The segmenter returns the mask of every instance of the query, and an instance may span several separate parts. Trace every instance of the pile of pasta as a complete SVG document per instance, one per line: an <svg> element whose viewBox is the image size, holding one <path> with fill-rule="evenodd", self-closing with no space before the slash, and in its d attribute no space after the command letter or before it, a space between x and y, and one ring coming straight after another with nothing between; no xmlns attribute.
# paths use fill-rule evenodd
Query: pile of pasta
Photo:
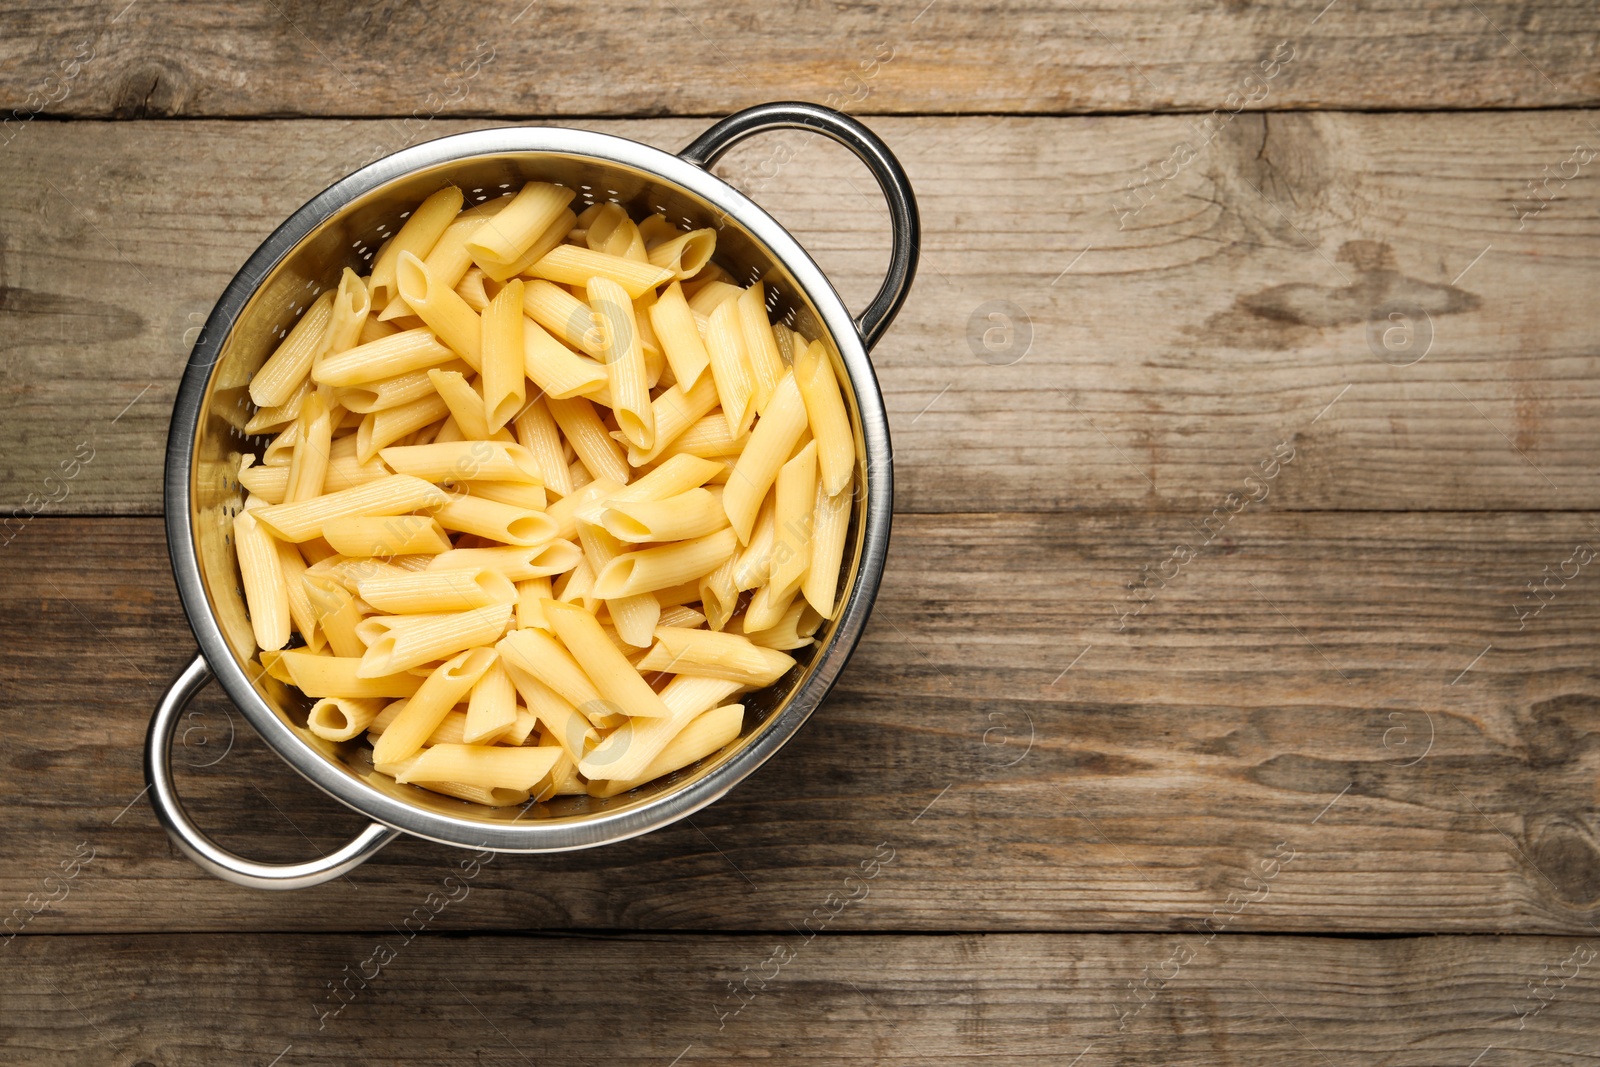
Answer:
<svg viewBox="0 0 1600 1067"><path fill-rule="evenodd" d="M856 448L839 381L824 345L770 320L762 283L742 287L713 262L714 230L680 231L659 214L637 221L612 202L573 212L571 188L538 182L469 209L454 186L428 196L378 251L366 278L350 270L305 309L251 381L249 434L272 435L261 454L241 457L238 479L248 494L231 530L261 669L312 699L306 729L329 742L370 739L373 768L399 782L495 807L570 794L614 796L712 755L742 734L745 708L735 697L777 683L838 605L841 562L852 507Z"/></svg>

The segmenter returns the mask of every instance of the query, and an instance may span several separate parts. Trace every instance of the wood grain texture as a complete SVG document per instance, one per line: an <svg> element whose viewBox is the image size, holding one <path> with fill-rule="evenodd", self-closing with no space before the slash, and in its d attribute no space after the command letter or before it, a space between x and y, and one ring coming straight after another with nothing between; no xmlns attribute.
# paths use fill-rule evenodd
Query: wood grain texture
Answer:
<svg viewBox="0 0 1600 1067"><path fill-rule="evenodd" d="M1559 0L1533 8L1506 0L1455 0L1422 8L1407 4L1283 0L1257 5L1196 2L1052 4L976 0L765 7L759 13L700 0L676 2L536 0L463 9L448 0L330 6L301 0L163 5L114 0L63 7L13 6L0 23L0 105L82 117L328 115L719 114L774 97L811 99L880 112L1058 112L1196 110L1232 106L1231 93L1270 108L1487 108L1593 104L1600 96L1593 41L1600 17L1584 0ZM1298 56L1260 98L1247 78L1281 41L1294 44Z"/></svg>
<svg viewBox="0 0 1600 1067"><path fill-rule="evenodd" d="M896 446L897 508L917 512L1134 508L1208 512L1285 438L1319 457L1317 476L1289 480L1274 499L1293 509L1592 509L1600 506L1595 460L1600 390L1591 308L1600 187L1574 146L1590 137L1591 113L1240 116L1202 145L1188 118L895 118L874 122L909 168L926 223L921 274L900 319L875 354ZM78 441L98 441L96 458L47 511L157 514L164 433L188 345L231 273L284 216L394 132L379 122L34 123L27 148L0 154L0 326L10 339L0 382L0 449L7 473L0 506L29 506ZM856 308L875 290L887 257L886 215L869 179L841 148L795 136L744 145L718 167L790 226ZM687 143L704 123L682 119L581 124L674 148ZM1126 190L1148 164L1156 175L1182 138L1197 139L1195 157L1170 180ZM427 135L485 125L433 122ZM1533 199L1526 182L1560 172L1547 186Z"/></svg>
<svg viewBox="0 0 1600 1067"><path fill-rule="evenodd" d="M1208 547L1181 517L1128 515L900 516L872 625L832 696L777 759L693 820L608 848L537 857L501 857L483 874L473 907L441 916L441 927L781 930L798 923L882 844L898 856L854 921L864 928L897 930L1196 930L1326 932L1512 931L1591 935L1600 916L1600 613L1593 559L1519 632L1515 611L1527 583L1560 571L1574 544L1598 542L1592 514L1312 515L1272 511L1270 500L1237 515ZM157 519L39 519L0 556L0 678L20 724L0 738L0 819L7 828L0 903L17 907L82 843L96 852L67 898L30 921L26 934L187 930L380 930L462 853L403 839L346 879L294 894L253 894L210 878L170 846L142 795L141 743L157 694L194 648L171 583ZM181 791L197 820L227 846L261 859L296 860L338 846L363 824L296 777L213 692L197 702L176 754ZM1130 619L1127 585L1187 543L1195 558ZM1287 470L1310 476L1315 460L1303 455Z"/></svg>
<svg viewBox="0 0 1600 1067"><path fill-rule="evenodd" d="M789 1065L1061 1063L1089 1067L1152 1063L1274 1067L1286 1063L1380 1063L1402 1067L1481 1064L1535 1066L1592 1064L1600 1041L1600 984L1592 961L1600 940L1470 937L1361 941L1309 938L1102 935L726 937L571 938L476 936L464 939L386 932L376 936L27 937L10 946L0 978L6 1009L0 1040L9 1060L47 1067L88 1062L196 1067L222 1062L299 1064L351 1062L709 1064L768 1059ZM732 1013L731 983L748 983L742 1011ZM477 908L480 892L468 886L455 909ZM616 1026L603 1021L615 1005L627 1014ZM1541 1001L1529 993L1553 974Z"/></svg>

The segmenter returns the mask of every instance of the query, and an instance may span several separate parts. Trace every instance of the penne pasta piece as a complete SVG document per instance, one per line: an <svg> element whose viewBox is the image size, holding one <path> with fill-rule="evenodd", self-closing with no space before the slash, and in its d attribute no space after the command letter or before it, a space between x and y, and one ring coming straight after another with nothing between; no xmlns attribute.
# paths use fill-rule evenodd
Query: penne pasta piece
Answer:
<svg viewBox="0 0 1600 1067"><path fill-rule="evenodd" d="M650 763L685 726L700 714L717 706L740 689L737 683L722 679L688 676L680 676L672 680L661 692L660 699L671 713L665 718L627 721L609 734L579 762L579 772L591 779L626 780L638 778Z"/></svg>
<svg viewBox="0 0 1600 1067"><path fill-rule="evenodd" d="M679 605L670 607L663 607L657 625L664 626L693 629L705 624L706 618L701 612L686 606Z"/></svg>
<svg viewBox="0 0 1600 1067"><path fill-rule="evenodd" d="M781 468L776 480L774 520L775 530L768 581L772 597L789 598L799 589L810 563L817 484L816 441L811 441Z"/></svg>
<svg viewBox="0 0 1600 1067"><path fill-rule="evenodd" d="M811 432L818 445L818 458L821 474L821 483L829 496L839 495L846 488L853 474L857 457L852 429L826 349L821 342L813 342L802 351L797 350L794 365L794 375L803 399Z"/></svg>
<svg viewBox="0 0 1600 1067"><path fill-rule="evenodd" d="M661 293L649 310L649 319L680 389L685 392L699 384L709 365L710 358L680 284L675 281Z"/></svg>
<svg viewBox="0 0 1600 1067"><path fill-rule="evenodd" d="M300 634L310 651L320 653L326 645L325 638L316 626L317 616L303 580L308 567L297 546L284 542L274 542L276 547L288 602L288 609L294 631Z"/></svg>
<svg viewBox="0 0 1600 1067"><path fill-rule="evenodd" d="M372 382L335 388L334 394L339 403L349 411L365 414L396 407L437 394L427 369L408 372ZM458 372L467 372L471 369L465 362L453 359L436 369Z"/></svg>
<svg viewBox="0 0 1600 1067"><path fill-rule="evenodd" d="M569 702L553 689L512 665L508 664L508 672L518 692L545 731L563 750L574 763L582 759L587 750L599 742L600 735L593 725Z"/></svg>
<svg viewBox="0 0 1600 1067"><path fill-rule="evenodd" d="M739 297L737 302L742 338L754 381L754 407L758 414L764 412L775 388L785 371L766 308L764 286L757 281Z"/></svg>
<svg viewBox="0 0 1600 1067"><path fill-rule="evenodd" d="M517 594L516 619L518 628L536 627L548 630L548 624L544 618L540 604L541 599L553 597L552 582L548 575L529 579L516 583Z"/></svg>
<svg viewBox="0 0 1600 1067"><path fill-rule="evenodd" d="M695 488L665 499L636 501L610 501L601 516L601 523L605 530L622 541L634 543L687 540L713 533L728 524L717 493L701 488Z"/></svg>
<svg viewBox="0 0 1600 1067"><path fill-rule="evenodd" d="M794 658L780 651L758 646L739 634L706 630L658 627L655 633L656 642L638 666L639 670L722 678L750 688L760 688L773 684L796 665Z"/></svg>
<svg viewBox="0 0 1600 1067"><path fill-rule="evenodd" d="M525 401L524 324L526 320L521 308L523 283L517 278L507 283L488 305L481 318L482 329L481 352L483 363L483 390L487 427L490 432L500 430L521 410Z"/></svg>
<svg viewBox="0 0 1600 1067"><path fill-rule="evenodd" d="M524 340L522 370L549 398L564 399L590 393L608 382L607 367L576 354L545 330L539 323L523 318Z"/></svg>
<svg viewBox="0 0 1600 1067"><path fill-rule="evenodd" d="M670 270L674 278L680 280L694 276L707 264L714 253L716 242L715 230L704 228L677 235L650 248L648 254L648 260L652 265Z"/></svg>
<svg viewBox="0 0 1600 1067"><path fill-rule="evenodd" d="M306 308L282 342L251 379L248 390L251 399L259 408L270 408L285 404L308 378L315 359L322 351L336 293L331 289L323 292Z"/></svg>
<svg viewBox="0 0 1600 1067"><path fill-rule="evenodd" d="M452 418L459 429L463 440L486 440L492 437L500 438L500 433L489 429L483 395L460 373L433 370L428 373L435 388L449 409ZM504 434L503 439L510 440L510 434ZM440 442L438 436L433 443Z"/></svg>
<svg viewBox="0 0 1600 1067"><path fill-rule="evenodd" d="M291 461L284 496L285 501L304 501L321 495L324 490L324 480L329 466L332 435L332 417L327 403L319 392L313 392L304 403L298 421L298 436Z"/></svg>
<svg viewBox="0 0 1600 1067"><path fill-rule="evenodd" d="M444 399L435 392L416 401L396 407L374 412L365 416L356 434L358 460L364 464L373 460L381 449L400 440L449 415L449 408Z"/></svg>
<svg viewBox="0 0 1600 1067"><path fill-rule="evenodd" d="M733 576L738 557L730 555L726 561L697 582L697 593L710 630L721 631L728 623L737 608L739 593Z"/></svg>
<svg viewBox="0 0 1600 1067"><path fill-rule="evenodd" d="M750 599L744 614L744 626L753 631L769 629L779 624L796 598L798 591L790 591L786 594L770 582L757 589Z"/></svg>
<svg viewBox="0 0 1600 1067"><path fill-rule="evenodd" d="M623 484L629 482L631 476L624 452L610 436L590 401L582 397L562 399L546 396L546 404L551 415L576 452L583 465L595 479L606 479Z"/></svg>
<svg viewBox="0 0 1600 1067"><path fill-rule="evenodd" d="M770 492L764 499L748 543L739 553L733 574L735 588L741 591L754 589L766 583L770 571L772 550L775 539L775 497Z"/></svg>
<svg viewBox="0 0 1600 1067"><path fill-rule="evenodd" d="M322 536L323 525L334 519L362 516L382 516L399 515L422 508L437 507L446 501L448 494L421 479L398 474L308 500L263 507L254 514L266 531L281 539L296 542Z"/></svg>
<svg viewBox="0 0 1600 1067"><path fill-rule="evenodd" d="M568 571L577 565L581 558L581 551L569 541L554 540L538 546L454 549L435 556L427 566L430 571L484 568L498 572L515 584Z"/></svg>
<svg viewBox="0 0 1600 1067"><path fill-rule="evenodd" d="M514 421L515 437L533 455L545 487L563 497L569 496L574 491L564 453L560 432L542 396L526 406Z"/></svg>
<svg viewBox="0 0 1600 1067"><path fill-rule="evenodd" d="M398 294L397 269L401 254L410 254L420 259L428 256L461 210L464 199L462 191L454 186L448 186L431 194L414 210L397 232L386 244L374 261L371 278L372 303L381 309Z"/></svg>
<svg viewBox="0 0 1600 1067"><path fill-rule="evenodd" d="M730 434L725 419L719 414L711 414L696 421L665 449L658 458L663 458L684 454L710 459L737 458L748 445L749 433L735 437Z"/></svg>
<svg viewBox="0 0 1600 1067"><path fill-rule="evenodd" d="M496 647L502 659L515 671L519 671L547 686L596 725L612 720L618 712L607 706L596 686L564 646L551 635L536 629L521 629L506 635Z"/></svg>
<svg viewBox="0 0 1600 1067"><path fill-rule="evenodd" d="M514 196L506 207L480 225L466 242L466 250L481 268L489 264L506 264L515 262L562 216L575 194L574 190L550 183L529 182Z"/></svg>
<svg viewBox="0 0 1600 1067"><path fill-rule="evenodd" d="M416 754L456 703L464 697L496 660L496 653L490 648L472 648L453 656L430 673L395 718L383 731L373 748L373 763L396 763Z"/></svg>
<svg viewBox="0 0 1600 1067"><path fill-rule="evenodd" d="M432 277L424 263L409 252L402 252L397 267L397 283L400 295L438 338L476 371L481 369L481 349L482 329L479 315L441 279Z"/></svg>
<svg viewBox="0 0 1600 1067"><path fill-rule="evenodd" d="M709 375L702 375L697 383L686 392L677 384L668 387L652 401L655 437L652 447L647 450L640 450L630 445L627 457L629 464L636 467L647 466L659 457L682 435L716 407L718 400L715 383ZM725 420L719 420L725 426Z"/></svg>
<svg viewBox="0 0 1600 1067"><path fill-rule="evenodd" d="M377 382L447 363L454 359L454 354L427 329L415 329L393 333L322 360L313 372L314 381L324 385L343 388Z"/></svg>
<svg viewBox="0 0 1600 1067"><path fill-rule="evenodd" d="M491 299L484 285L486 276L480 268L471 267L454 288L457 294L475 311L481 315L488 306Z"/></svg>
<svg viewBox="0 0 1600 1067"><path fill-rule="evenodd" d="M356 516L331 520L322 526L322 537L341 555L352 557L391 557L401 555L444 553L450 549L451 544L442 526L431 516L398 515L394 516Z"/></svg>
<svg viewBox="0 0 1600 1067"><path fill-rule="evenodd" d="M659 601L650 592L629 597L607 600L606 605L619 639L633 649L648 648L659 623L661 608Z"/></svg>
<svg viewBox="0 0 1600 1067"><path fill-rule="evenodd" d="M612 502L627 502L660 500L681 494L702 485L721 470L720 464L690 456L675 456L627 486L610 485L605 493L595 496L593 502L582 504L576 509L579 519L598 525L606 505Z"/></svg>
<svg viewBox="0 0 1600 1067"><path fill-rule="evenodd" d="M852 499L847 481L845 491L832 495L827 494L826 487L818 482L811 525L811 559L801 586L803 597L822 618L831 619L835 615L839 580L851 510Z"/></svg>
<svg viewBox="0 0 1600 1067"><path fill-rule="evenodd" d="M325 697L316 701L308 713L307 727L313 735L326 740L340 742L351 740L366 731L387 702L381 698Z"/></svg>
<svg viewBox="0 0 1600 1067"><path fill-rule="evenodd" d="M791 371L778 384L767 410L751 433L749 443L739 456L734 475L728 482L723 497L724 507L741 544L747 543L761 503L807 426L805 407L797 384Z"/></svg>
<svg viewBox="0 0 1600 1067"><path fill-rule="evenodd" d="M503 734L517 723L516 693L509 674L497 660L471 688L463 738L466 744L486 744Z"/></svg>
<svg viewBox="0 0 1600 1067"><path fill-rule="evenodd" d="M353 596L337 579L307 574L300 579L306 591L317 626L334 656L358 661L367 648L356 634L356 627L362 617Z"/></svg>
<svg viewBox="0 0 1600 1067"><path fill-rule="evenodd" d="M512 196L505 196L462 211L450 223L423 260L431 278L454 289L460 283L473 263L465 245L485 219L491 218L511 202ZM374 307L381 306L378 318L384 323L400 317L414 314L395 288L391 287L392 296L386 305L381 305L375 298Z"/></svg>
<svg viewBox="0 0 1600 1067"><path fill-rule="evenodd" d="M512 606L508 603L454 613L404 616L372 617L356 627L359 636L368 625L375 631L362 658L358 674L367 678L389 675L495 642L503 634L511 616Z"/></svg>
<svg viewBox="0 0 1600 1067"><path fill-rule="evenodd" d="M622 206L613 202L596 205L599 209L587 219L583 241L590 249L641 262L649 262L644 241L638 229Z"/></svg>
<svg viewBox="0 0 1600 1067"><path fill-rule="evenodd" d="M711 279L702 284L695 285L691 291L690 285L685 285L684 293L691 310L699 315L710 316L722 303L736 299L745 291L739 286L731 283L731 278Z"/></svg>
<svg viewBox="0 0 1600 1067"><path fill-rule="evenodd" d="M821 617L802 600L798 598L792 601L777 623L771 627L761 630L752 630L745 627L746 618L736 619L729 627L730 632L740 632L754 644L783 651L806 647L812 643L812 637L821 622Z"/></svg>
<svg viewBox="0 0 1600 1067"><path fill-rule="evenodd" d="M595 578L594 595L608 600L671 587L713 571L731 560L737 545L737 538L731 529L725 528L707 536L627 553L614 558Z"/></svg>
<svg viewBox="0 0 1600 1067"><path fill-rule="evenodd" d="M705 343L709 356L710 366L730 435L738 436L749 430L755 414L755 381L743 340L741 318L737 301L725 301L712 312Z"/></svg>
<svg viewBox="0 0 1600 1067"><path fill-rule="evenodd" d="M288 675L290 682L311 698L334 697L407 697L413 695L421 685L422 679L396 671L374 676L360 674L361 658L319 655L300 650L289 650L281 653L279 663Z"/></svg>
<svg viewBox="0 0 1600 1067"><path fill-rule="evenodd" d="M555 538L557 531L556 523L546 514L521 509L482 498L460 495L449 495L445 503L433 510L433 516L445 529L469 533L508 545L523 546L540 545Z"/></svg>
<svg viewBox="0 0 1600 1067"><path fill-rule="evenodd" d="M503 283L515 276L521 274L554 248L561 244L576 218L569 209L562 211L561 215L533 242L525 252L514 261L504 262L487 260L482 270L490 280Z"/></svg>
<svg viewBox="0 0 1600 1067"><path fill-rule="evenodd" d="M313 361L312 378L319 363L328 356L341 353L358 345L364 325L370 320L371 300L367 287L353 270L344 268L330 312L330 321L325 334L324 341Z"/></svg>
<svg viewBox="0 0 1600 1067"><path fill-rule="evenodd" d="M471 569L461 568L406 572L396 575L378 575L359 582L357 591L361 599L377 610L397 614L427 614L463 611L516 602L516 588L500 571L481 568Z"/></svg>
<svg viewBox="0 0 1600 1067"><path fill-rule="evenodd" d="M522 482L486 480L470 482L462 487L470 495L512 506L525 510L544 512L548 506L548 498L543 486Z"/></svg>
<svg viewBox="0 0 1600 1067"><path fill-rule="evenodd" d="M587 790L589 795L602 798L619 795L678 770L715 753L737 739L742 731L744 711L743 704L732 704L716 708L699 715L680 730L634 779L607 779L591 782Z"/></svg>
<svg viewBox="0 0 1600 1067"><path fill-rule="evenodd" d="M531 452L519 444L485 440L466 440L455 442L437 442L425 445L391 446L380 450L379 456L395 473L408 474L434 483L451 483L481 480L506 481L538 486L542 481L542 474Z"/></svg>
<svg viewBox="0 0 1600 1067"><path fill-rule="evenodd" d="M534 277L564 284L585 286L592 277L603 277L615 282L625 290L630 299L636 299L646 291L671 280L673 272L652 265L572 245L562 245L553 249L526 271Z"/></svg>
<svg viewBox="0 0 1600 1067"><path fill-rule="evenodd" d="M452 781L485 789L506 789L518 791L524 797L552 768L561 754L560 747L514 747L463 744L438 744L425 749L405 766L395 777L399 783ZM393 731L385 731L384 739Z"/></svg>
<svg viewBox="0 0 1600 1067"><path fill-rule="evenodd" d="M630 446L647 450L652 446L655 436L654 413L650 397L638 324L631 301L620 285L603 277L593 277L586 284L590 306L601 329L602 357L609 384L611 403L620 430Z"/></svg>
<svg viewBox="0 0 1600 1067"><path fill-rule="evenodd" d="M233 519L232 531L245 598L256 643L263 650L280 650L288 643L291 627L290 603L277 546L269 530L259 523L259 513L267 508L240 511Z"/></svg>
<svg viewBox="0 0 1600 1067"><path fill-rule="evenodd" d="M524 290L524 312L532 320L568 347L598 359L602 353L600 331L590 308L567 291L547 280L534 279L527 281Z"/></svg>
<svg viewBox="0 0 1600 1067"><path fill-rule="evenodd" d="M608 479L601 479L582 486L566 497L550 505L546 512L557 524L557 538L568 539L577 536L578 512L582 509L587 515L599 500L611 498L624 490L623 486Z"/></svg>
<svg viewBox="0 0 1600 1067"><path fill-rule="evenodd" d="M631 718L667 718L671 713L656 693L605 634L596 618L584 608L547 599L541 606L545 615L561 642L604 699Z"/></svg>

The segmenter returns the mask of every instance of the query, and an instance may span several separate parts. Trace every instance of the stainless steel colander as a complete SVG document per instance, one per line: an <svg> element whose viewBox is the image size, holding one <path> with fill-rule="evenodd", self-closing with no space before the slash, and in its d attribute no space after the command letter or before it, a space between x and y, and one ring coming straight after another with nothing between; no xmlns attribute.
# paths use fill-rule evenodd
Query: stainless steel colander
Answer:
<svg viewBox="0 0 1600 1067"><path fill-rule="evenodd" d="M860 639L882 575L892 511L891 451L883 398L867 354L897 314L914 276L919 244L919 214L900 163L870 130L841 113L809 103L774 103L747 109L714 125L677 155L614 136L552 127L501 128L452 136L401 151L349 175L308 202L264 242L225 289L190 356L175 405L166 458L164 510L175 579L200 651L162 697L148 732L144 766L156 814L180 848L205 870L235 883L261 888L301 888L334 878L357 866L402 832L446 844L508 852L560 851L614 843L684 818L720 797L774 754L821 702ZM742 280L765 279L774 313L805 335L822 337L832 350L858 440L857 506L845 552L843 609L818 634L819 643L779 685L748 700L745 733L720 753L658 782L614 798L564 797L526 808L487 808L397 783L375 772L363 744L323 742L304 728L310 702L248 663L254 649L229 532L244 495L235 477L241 452L260 451L263 442L241 433L251 412L246 384L304 308L348 266L361 273L404 212L447 183L464 189L469 204L502 195L531 180L553 181L575 189L583 205L614 200L635 216L658 211L680 226L717 228L717 262ZM185 705L213 676L271 748L312 783L373 822L348 845L311 862L281 865L252 862L216 846L192 823L175 792L171 771L171 738ZM844 144L870 168L888 201L893 246L887 279L866 310L853 318L818 266L775 219L708 169L732 145L753 134L781 128L806 129Z"/></svg>

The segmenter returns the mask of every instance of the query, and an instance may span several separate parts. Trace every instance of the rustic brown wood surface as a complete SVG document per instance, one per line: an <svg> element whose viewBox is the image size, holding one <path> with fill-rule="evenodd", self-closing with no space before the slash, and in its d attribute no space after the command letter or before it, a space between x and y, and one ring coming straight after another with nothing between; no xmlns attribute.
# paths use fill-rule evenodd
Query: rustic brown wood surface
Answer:
<svg viewBox="0 0 1600 1067"><path fill-rule="evenodd" d="M1319 455L1318 475L1287 486L1278 504L1305 509L1599 508L1600 389L1590 320L1600 187L1583 173L1531 202L1523 183L1569 158L1589 132L1590 112L1486 115L1283 115L1239 117L1169 183L1152 183L1134 215L1121 188L1187 134L1186 118L893 118L874 123L904 159L918 190L926 231L920 277L900 320L876 353L896 446L898 509L920 512L1168 507L1205 514L1284 437ZM53 511L158 514L166 421L189 346L221 288L258 242L303 201L355 165L388 128L372 122L35 123L0 158L0 295L11 346L0 391L0 443L8 470L0 505L23 506L82 437L105 443ZM719 169L772 207L858 308L875 290L888 256L882 201L859 164L837 147L786 134L796 157L768 180L774 138L738 149ZM690 141L703 119L580 123L675 149ZM439 121L428 135L468 128Z"/></svg>
<svg viewBox="0 0 1600 1067"><path fill-rule="evenodd" d="M888 4L739 6L704 0L575 2L540 0L464 6L447 0L351 6L294 0L160 4L144 0L113 0L69 7L17 5L0 17L0 103L86 117L368 115L400 119L438 114L719 114L774 97L812 99L871 111L952 113L1204 110L1223 107L1418 109L1553 106L1600 101L1594 42L1600 15L1586 0L1555 0L1535 8L1508 0L1450 0L1426 7L1342 0L1283 0L1257 5L1174 0L1138 5L1122 2L1008 4L1000 0L917 0ZM1274 55L1294 56L1286 69L1264 68Z"/></svg>
<svg viewBox="0 0 1600 1067"><path fill-rule="evenodd" d="M1600 246L1600 9L1587 2L1032 4L957 2L754 9L699 3L262 5L110 3L0 11L0 520L0 1061L165 1067L222 1062L903 1063L1593 1065L1600 1042L1600 437L1595 285ZM256 244L311 194L375 156L458 130L540 120L616 133L675 151L731 109L771 98L815 98L868 116L911 173L925 222L921 274L901 317L874 355L894 431L897 514L888 570L867 635L828 702L774 761L693 820L605 849L476 863L463 851L402 838L345 879L289 895L247 891L208 877L170 845L143 795L143 731L158 694L193 653L159 521L166 424L190 343L219 291ZM290 771L215 691L195 701L174 756L189 810L225 847L276 862L327 853L363 824ZM866 303L887 263L888 225L870 178L842 149L781 133L741 146L715 168L792 229L854 307ZM94 455L63 483L63 460Z"/></svg>
<svg viewBox="0 0 1600 1067"><path fill-rule="evenodd" d="M193 935L159 939L116 936L23 938L0 968L0 994L16 1013L13 1046L37 1064L144 1063L191 1067L228 1063L526 1063L664 1065L766 1061L851 1066L864 1063L1219 1064L1277 1067L1286 1063L1427 1065L1592 1063L1600 1038L1600 981L1594 976L1598 939L1471 937L1354 941L1345 939L1110 935L801 936L414 937L404 929L363 936ZM450 910L477 908L481 891L463 881Z"/></svg>

